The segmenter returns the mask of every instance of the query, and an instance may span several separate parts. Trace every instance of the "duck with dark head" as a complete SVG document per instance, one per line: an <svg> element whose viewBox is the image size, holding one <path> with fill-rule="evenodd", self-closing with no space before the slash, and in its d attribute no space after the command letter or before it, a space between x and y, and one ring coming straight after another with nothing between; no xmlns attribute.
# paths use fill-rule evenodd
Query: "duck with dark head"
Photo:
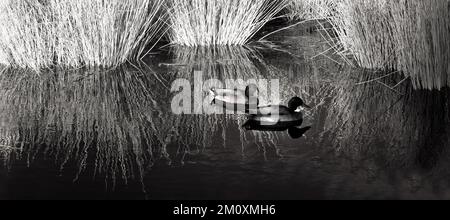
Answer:
<svg viewBox="0 0 450 220"><path fill-rule="evenodd" d="M278 105L273 105L261 107L257 108L256 114L251 114L246 122L243 127L248 130L271 131L284 131L288 130L290 136L295 139L302 137L312 127L299 128L303 123L303 113L301 112L302 108L310 108L302 99L298 97L294 97L289 101L288 106Z"/></svg>

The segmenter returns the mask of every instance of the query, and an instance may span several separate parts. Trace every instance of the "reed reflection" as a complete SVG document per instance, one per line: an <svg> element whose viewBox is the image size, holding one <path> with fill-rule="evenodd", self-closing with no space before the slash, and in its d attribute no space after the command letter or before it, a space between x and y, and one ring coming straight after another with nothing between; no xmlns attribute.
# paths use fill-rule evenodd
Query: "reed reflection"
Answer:
<svg viewBox="0 0 450 220"><path fill-rule="evenodd" d="M450 114L449 107L450 99L448 88L441 91L415 90L410 82L404 82L400 76L384 77L371 73L356 75L352 72L348 72L346 77L336 83L336 93L329 107L328 114L324 129L325 133L337 151L354 159L361 160L377 161L380 167L418 167L426 170L433 169L442 162L443 153L447 151L444 147L449 145L449 118Z"/></svg>
<svg viewBox="0 0 450 220"><path fill-rule="evenodd" d="M170 83L182 77L190 79L194 70L203 70L204 78L235 79L264 78L268 75L276 76L281 72L276 72L262 61L255 52L242 48L227 48L207 50L189 50L185 48L176 50L175 62L188 64L178 66L175 74L154 73L155 66L123 67L111 70L83 69L69 71L56 69L38 75L31 71L12 69L8 69L1 75L0 84L0 126L2 150L3 157L29 161L30 166L41 157L56 161L63 171L65 167L75 164L78 169L77 175L91 173L95 176L103 176L108 179L141 179L156 164L183 165L186 157L202 155L206 155L212 160L221 159L216 154L221 147L234 146L238 145L233 156L237 161L247 157L247 153L261 155L270 151L279 152L276 148L278 144L286 134L270 132L247 132L242 126L246 120L245 116L228 114L218 115L179 115L172 113L170 103L174 95L170 90ZM227 143L227 136L237 130L240 140ZM263 157L280 157L276 154ZM205 97L209 93L204 91Z"/></svg>

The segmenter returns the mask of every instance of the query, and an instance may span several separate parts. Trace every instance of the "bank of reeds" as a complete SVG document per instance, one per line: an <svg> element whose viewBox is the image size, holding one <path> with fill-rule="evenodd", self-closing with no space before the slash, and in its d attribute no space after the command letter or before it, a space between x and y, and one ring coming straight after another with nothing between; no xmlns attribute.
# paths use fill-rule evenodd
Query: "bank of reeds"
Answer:
<svg viewBox="0 0 450 220"><path fill-rule="evenodd" d="M248 42L265 24L271 20L281 11L285 8L287 0L216 0L212 1L208 0L169 0L170 29L169 34L170 43L188 46L238 45L242 45Z"/></svg>
<svg viewBox="0 0 450 220"><path fill-rule="evenodd" d="M116 0L109 1L93 0L81 1L59 0L26 0L20 1L4 0L0 5L0 56L3 52L4 61L13 66L37 70L56 65L68 67L94 66L113 67L131 60L136 60L145 54L147 46L154 40L161 37L162 25L161 19L165 18L165 13L161 11L164 7L164 0L130 0L126 1Z"/></svg>
<svg viewBox="0 0 450 220"><path fill-rule="evenodd" d="M380 0L375 1L369 0L342 0L337 4L334 16L329 17L337 36L337 42L342 46L341 54L354 58L359 66L374 69L388 69L400 71L411 78L416 88L439 89L450 84L450 40L450 4L448 0L432 0L428 1L414 0L400 0L396 1Z"/></svg>

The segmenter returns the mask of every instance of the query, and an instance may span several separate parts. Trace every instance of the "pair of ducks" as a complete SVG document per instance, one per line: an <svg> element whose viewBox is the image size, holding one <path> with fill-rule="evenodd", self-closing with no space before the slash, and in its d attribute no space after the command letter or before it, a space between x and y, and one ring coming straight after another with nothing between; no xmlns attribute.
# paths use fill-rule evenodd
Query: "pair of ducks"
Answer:
<svg viewBox="0 0 450 220"><path fill-rule="evenodd" d="M302 108L310 108L300 97L294 97L289 101L288 106L280 105L274 105L260 106L258 97L259 91L258 87L253 84L247 86L245 90L231 89L215 89L211 90L211 94L214 98L212 103L233 111L238 110L245 110L245 113L249 113L248 121L242 126L248 130L269 131L284 131L288 130L290 136L295 139L302 137L311 127L297 128L303 124L303 115L301 111Z"/></svg>

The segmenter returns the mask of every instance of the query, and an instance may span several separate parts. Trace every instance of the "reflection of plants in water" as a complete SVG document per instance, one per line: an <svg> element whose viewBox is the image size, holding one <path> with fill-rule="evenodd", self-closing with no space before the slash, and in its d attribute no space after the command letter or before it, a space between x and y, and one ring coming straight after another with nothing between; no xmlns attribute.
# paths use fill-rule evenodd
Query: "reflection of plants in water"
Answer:
<svg viewBox="0 0 450 220"><path fill-rule="evenodd" d="M14 148L13 143L13 139L8 133L4 134L4 132L0 132L0 161L4 161L5 166L7 167L9 164L11 157L12 152L17 149Z"/></svg>
<svg viewBox="0 0 450 220"><path fill-rule="evenodd" d="M204 78L213 78L221 80L230 79L241 79L245 80L250 79L258 79L264 77L262 68L264 64L257 51L248 47L238 46L225 46L221 47L198 47L194 48L184 47L175 47L171 49L177 63L187 65L178 73L182 76L189 76L194 70L203 71L206 77Z"/></svg>
<svg viewBox="0 0 450 220"><path fill-rule="evenodd" d="M338 151L352 157L361 159L382 160L383 165L394 165L411 166L418 165L422 168L434 168L444 150L443 146L448 145L448 140L444 137L448 136L449 110L450 101L447 90L441 92L435 91L424 91L414 90L410 84L397 85L395 89L386 85L395 85L400 81L399 77L384 78L370 83L358 84L358 78L345 77L338 84L336 95L332 101L332 105L328 112L325 130L331 133L332 137L336 137L334 145Z"/></svg>
<svg viewBox="0 0 450 220"><path fill-rule="evenodd" d="M94 174L114 180L118 177L125 179L134 178L142 178L146 167L150 167L160 160L170 161L181 155L200 152L207 146L213 146L211 137L219 131L218 126L226 130L232 116L213 116L189 115L181 116L172 114L168 102L171 95L169 90L162 87L152 76L141 71L122 68L116 70L106 71L82 70L67 72L53 70L39 76L31 72L10 69L0 76L0 109L2 148L2 159L7 160L15 155L32 163L41 156L52 158L61 166L61 170L75 163L78 168L78 176L83 172L93 170ZM179 146L178 152L171 152L169 146Z"/></svg>
<svg viewBox="0 0 450 220"><path fill-rule="evenodd" d="M14 146L19 147L31 161L42 152L46 155L50 155L64 168L66 164L73 160L77 162L80 172L87 168L89 158L95 157L95 173L114 179L120 174L125 179L136 176L142 176L143 167L159 156L164 154L163 149L153 148L157 141L152 130L147 128L154 122L144 112L152 107L152 93L145 84L148 79L139 75L138 72L121 69L116 71L106 71L90 72L76 71L68 72L52 71L40 76L27 72L9 71L4 74L1 83L1 118L9 121L1 128L8 133L14 135Z"/></svg>
<svg viewBox="0 0 450 220"><path fill-rule="evenodd" d="M10 137L8 152L15 148L19 149L17 154L31 163L41 155L55 159L62 169L75 163L79 169L79 174L93 170L95 175L100 175L112 179L142 178L146 169L161 161L177 164L183 161L185 156L205 154L209 157L215 158L214 152L222 146L226 147L239 145L236 156L258 156L263 155L267 158L281 154L277 146L284 139L286 134L274 132L247 132L242 129L242 125L245 121L245 116L235 115L176 115L171 112L170 100L173 96L168 85L174 80L181 77L191 79L193 70L203 70L205 78L230 79L243 79L280 78L286 75L286 71L266 64L255 51L242 48L226 48L211 50L199 49L193 50L178 50L175 61L186 66L177 68L177 74L152 74L151 68L138 70L123 67L115 70L80 70L65 72L53 70L39 76L33 73L17 70L9 70L0 76L0 123L1 138ZM310 87L314 74L294 74L298 71L293 66L293 76L287 80L281 80L282 99L287 100L299 92L296 87Z"/></svg>

